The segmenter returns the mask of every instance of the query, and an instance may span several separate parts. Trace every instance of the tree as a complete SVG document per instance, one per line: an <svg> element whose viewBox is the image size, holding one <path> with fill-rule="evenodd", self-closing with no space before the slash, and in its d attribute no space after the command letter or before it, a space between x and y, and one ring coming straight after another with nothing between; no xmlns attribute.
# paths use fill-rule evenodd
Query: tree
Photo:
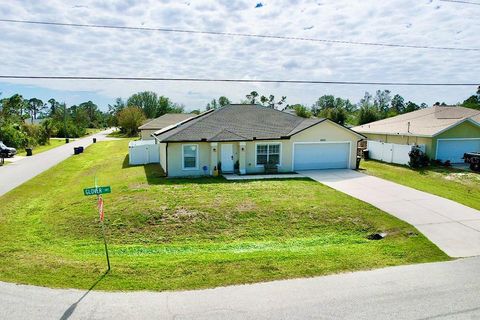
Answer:
<svg viewBox="0 0 480 320"><path fill-rule="evenodd" d="M300 117L306 118L310 118L312 115L311 111L305 106L300 104L296 104L294 105L288 106L288 109L291 109L295 110L295 114Z"/></svg>
<svg viewBox="0 0 480 320"><path fill-rule="evenodd" d="M28 111L30 112L30 116L32 120L32 124L34 119L37 119L37 114L41 112L45 107L45 105L42 100L36 98L32 98L28 100Z"/></svg>
<svg viewBox="0 0 480 320"><path fill-rule="evenodd" d="M348 99L336 98L332 95L324 95L317 99L317 100L312 107L312 112L315 116L320 117L327 118L339 124L344 125L347 120L349 114L351 114L356 111L356 106L353 105Z"/></svg>
<svg viewBox="0 0 480 320"><path fill-rule="evenodd" d="M480 86L479 86L476 92L476 95L473 95L466 99L462 104L462 106L467 108L478 109L480 110Z"/></svg>
<svg viewBox="0 0 480 320"><path fill-rule="evenodd" d="M52 117L54 116L59 108L59 103L53 98L52 98L48 100L48 102L50 105L50 112L49 116Z"/></svg>
<svg viewBox="0 0 480 320"><path fill-rule="evenodd" d="M390 114L393 115L401 114L406 112L406 106L404 102L404 98L398 94L396 94L391 101L391 103Z"/></svg>
<svg viewBox="0 0 480 320"><path fill-rule="evenodd" d="M16 122L18 123L23 121L24 117L23 112L26 108L27 102L20 94L15 94L10 97L2 99L2 108L0 111L0 119L7 122Z"/></svg>
<svg viewBox="0 0 480 320"><path fill-rule="evenodd" d="M126 106L136 106L141 108L147 118L154 118L158 117L167 113L178 113L183 111L183 107L171 102L170 98L163 96L158 96L155 92L147 91L136 93L127 99Z"/></svg>
<svg viewBox="0 0 480 320"><path fill-rule="evenodd" d="M386 117L389 111L389 105L392 99L390 95L391 92L388 90L377 90L375 96L374 101L374 105L376 108L380 113L381 114Z"/></svg>
<svg viewBox="0 0 480 320"><path fill-rule="evenodd" d="M218 105L216 99L214 99L209 103L207 104L206 109L207 110L209 110L214 109L214 110L218 108Z"/></svg>
<svg viewBox="0 0 480 320"><path fill-rule="evenodd" d="M118 124L127 135L131 136L135 136L138 132L138 128L145 120L145 115L140 107L130 106L119 112L118 117Z"/></svg>
<svg viewBox="0 0 480 320"><path fill-rule="evenodd" d="M255 104L257 103L257 99L259 95L258 92L254 91L250 92L252 93L246 95L246 98L250 104Z"/></svg>
<svg viewBox="0 0 480 320"><path fill-rule="evenodd" d="M136 93L129 97L127 101L127 106L131 107L132 106L138 107L142 109L144 114L148 118L155 118L167 112L162 113L160 112L159 103L159 98L157 94L153 92L149 91L142 92ZM162 103L166 103L163 100Z"/></svg>
<svg viewBox="0 0 480 320"><path fill-rule="evenodd" d="M281 107L286 101L287 96L282 96L280 100L276 101L275 100L275 96L273 95L269 95L267 99L267 97L262 95L260 99L262 106L268 107L273 109L277 109Z"/></svg>
<svg viewBox="0 0 480 320"><path fill-rule="evenodd" d="M369 92L365 92L364 98L361 99L359 104L360 106L358 114L358 125L362 125L363 124L372 122L377 120L380 119L379 111L376 105L372 103L372 96Z"/></svg>
<svg viewBox="0 0 480 320"><path fill-rule="evenodd" d="M218 98L218 102L221 107L228 105L231 103L229 99L228 98L224 96L221 96Z"/></svg>

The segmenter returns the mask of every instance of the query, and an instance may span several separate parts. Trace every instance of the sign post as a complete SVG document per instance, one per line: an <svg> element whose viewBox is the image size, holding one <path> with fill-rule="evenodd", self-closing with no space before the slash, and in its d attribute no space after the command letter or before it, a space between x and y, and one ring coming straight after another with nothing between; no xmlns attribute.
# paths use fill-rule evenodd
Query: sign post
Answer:
<svg viewBox="0 0 480 320"><path fill-rule="evenodd" d="M95 176L95 187L91 188L86 188L83 190L85 196L96 195L97 197L97 206L99 214L99 218L101 223L103 240L104 240L104 244L107 262L108 267L107 272L111 270L110 263L108 249L105 233L104 218L104 203L103 199L102 194L111 193L111 186L97 186L97 179Z"/></svg>

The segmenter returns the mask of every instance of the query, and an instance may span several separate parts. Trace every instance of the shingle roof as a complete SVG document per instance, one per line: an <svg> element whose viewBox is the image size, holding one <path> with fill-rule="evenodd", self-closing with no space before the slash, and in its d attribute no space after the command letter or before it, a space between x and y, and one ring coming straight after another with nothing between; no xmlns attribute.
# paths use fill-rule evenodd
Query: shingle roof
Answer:
<svg viewBox="0 0 480 320"><path fill-rule="evenodd" d="M139 127L140 130L159 130L166 127L177 123L186 120L195 116L195 114L170 113L169 114L165 114L157 118L150 121Z"/></svg>
<svg viewBox="0 0 480 320"><path fill-rule="evenodd" d="M455 125L470 119L480 123L480 110L471 109L457 106L434 106L389 118L351 128L355 131L362 133L382 134L423 136L432 137L442 132Z"/></svg>
<svg viewBox="0 0 480 320"><path fill-rule="evenodd" d="M316 118L312 119L306 119L294 115L258 105L229 105L211 112L207 112L187 121L176 127L166 131L154 133L158 139L165 142L186 141L230 141L264 139L279 139L283 137L288 137L300 131L325 120Z"/></svg>

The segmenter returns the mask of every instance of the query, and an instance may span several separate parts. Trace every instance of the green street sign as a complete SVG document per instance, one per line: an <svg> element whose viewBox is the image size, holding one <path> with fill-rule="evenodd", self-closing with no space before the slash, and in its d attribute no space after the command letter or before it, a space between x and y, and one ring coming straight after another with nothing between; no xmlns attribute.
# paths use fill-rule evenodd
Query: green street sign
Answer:
<svg viewBox="0 0 480 320"><path fill-rule="evenodd" d="M111 187L109 186L101 186L103 187L98 187L88 188L84 189L84 194L85 196L96 195L102 194L111 193Z"/></svg>

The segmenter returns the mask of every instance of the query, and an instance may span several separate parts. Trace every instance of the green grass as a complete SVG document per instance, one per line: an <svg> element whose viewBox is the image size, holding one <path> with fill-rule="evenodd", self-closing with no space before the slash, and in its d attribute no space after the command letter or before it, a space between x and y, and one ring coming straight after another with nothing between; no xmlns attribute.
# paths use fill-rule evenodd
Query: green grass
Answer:
<svg viewBox="0 0 480 320"><path fill-rule="evenodd" d="M103 128L86 128L86 135L90 135L95 134L104 130Z"/></svg>
<svg viewBox="0 0 480 320"><path fill-rule="evenodd" d="M121 131L117 130L108 134L107 137L120 138L139 138L139 135L133 136L133 137L126 134L127 133L122 133Z"/></svg>
<svg viewBox="0 0 480 320"><path fill-rule="evenodd" d="M34 155L39 153L47 151L54 148L65 144L65 140L63 139L50 139L48 144L34 147L31 149L33 149L33 153ZM18 153L19 156L26 156L26 152L24 148L23 150Z"/></svg>
<svg viewBox="0 0 480 320"><path fill-rule="evenodd" d="M105 270L104 250L96 210L96 198L83 196L82 188L92 187L95 173L100 185L110 185L113 193L105 195L106 231L110 249L112 271L97 284L96 289L109 290L168 290L201 288L288 278L304 277L414 263L448 260L446 255L409 225L367 204L308 179L229 182L222 178L162 179L160 166L155 165L128 167L127 140L99 142L87 148L84 154L67 160L3 196L0 208L0 280L55 287L89 288ZM366 240L369 234L380 231L389 232L389 237L379 241Z"/></svg>
<svg viewBox="0 0 480 320"><path fill-rule="evenodd" d="M473 208L480 210L480 174L451 168L441 167L430 167L426 169L412 169L406 166L390 164L370 160L368 161L362 161L361 166L365 173L372 175L439 196L449 199Z"/></svg>

